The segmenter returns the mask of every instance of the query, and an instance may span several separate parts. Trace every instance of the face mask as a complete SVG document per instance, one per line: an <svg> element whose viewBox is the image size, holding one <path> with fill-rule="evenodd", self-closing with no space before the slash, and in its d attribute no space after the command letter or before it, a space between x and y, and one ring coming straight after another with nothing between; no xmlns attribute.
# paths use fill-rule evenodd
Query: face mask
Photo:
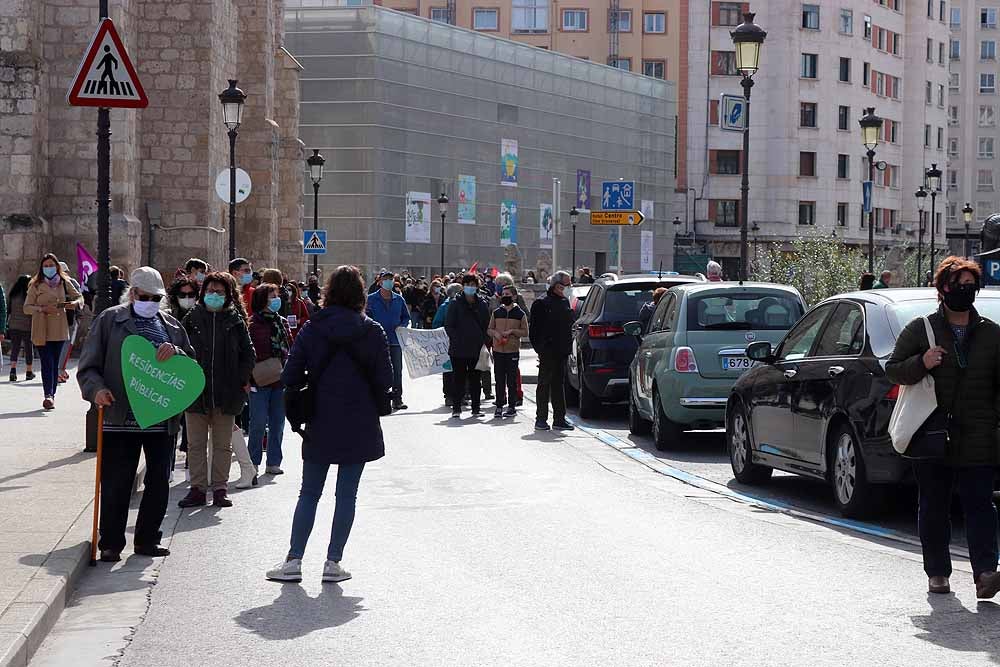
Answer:
<svg viewBox="0 0 1000 667"><path fill-rule="evenodd" d="M435 291L438 295L444 294L444 289L441 287L437 287Z"/></svg>
<svg viewBox="0 0 1000 667"><path fill-rule="evenodd" d="M206 276L203 272L199 272L195 274L195 278L196 282L200 284L204 282Z"/></svg>
<svg viewBox="0 0 1000 667"><path fill-rule="evenodd" d="M394 288L394 280L382 280L381 286L384 290L388 291L392 291Z"/></svg>
<svg viewBox="0 0 1000 667"><path fill-rule="evenodd" d="M476 287L471 285L463 286L463 291L466 296L475 296L478 291Z"/></svg>
<svg viewBox="0 0 1000 667"><path fill-rule="evenodd" d="M195 300L192 296L187 298L179 298L178 303L183 310L190 310L195 305Z"/></svg>
<svg viewBox="0 0 1000 667"><path fill-rule="evenodd" d="M281 309L282 302L280 297L274 297L269 300L268 307L271 312L276 313Z"/></svg>
<svg viewBox="0 0 1000 667"><path fill-rule="evenodd" d="M242 285L249 285L253 278L252 274L248 273L243 273L240 280Z"/></svg>
<svg viewBox="0 0 1000 667"><path fill-rule="evenodd" d="M136 314L140 317L148 319L154 317L158 311L160 305L158 302L150 301L135 301L132 305Z"/></svg>
<svg viewBox="0 0 1000 667"><path fill-rule="evenodd" d="M45 277L51 279L55 277L58 271L57 267L43 267L42 271Z"/></svg>
<svg viewBox="0 0 1000 667"><path fill-rule="evenodd" d="M506 296L506 295L501 297L501 303L506 306L509 305L513 304L514 300L512 296Z"/></svg>
<svg viewBox="0 0 1000 667"><path fill-rule="evenodd" d="M211 293L207 293L204 298L204 302L207 309L211 311L218 311L224 306L226 297L222 295Z"/></svg>
<svg viewBox="0 0 1000 667"><path fill-rule="evenodd" d="M968 285L953 285L948 292L944 293L944 304L951 310L957 312L964 312L970 310L975 300L977 288L973 283Z"/></svg>

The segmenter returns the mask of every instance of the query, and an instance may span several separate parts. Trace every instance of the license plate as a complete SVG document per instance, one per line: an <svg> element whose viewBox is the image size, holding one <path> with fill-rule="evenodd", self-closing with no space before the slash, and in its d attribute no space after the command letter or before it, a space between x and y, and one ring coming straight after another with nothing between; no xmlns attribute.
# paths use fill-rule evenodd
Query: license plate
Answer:
<svg viewBox="0 0 1000 667"><path fill-rule="evenodd" d="M751 360L745 356L726 356L722 358L722 366L723 370L748 370L751 366Z"/></svg>

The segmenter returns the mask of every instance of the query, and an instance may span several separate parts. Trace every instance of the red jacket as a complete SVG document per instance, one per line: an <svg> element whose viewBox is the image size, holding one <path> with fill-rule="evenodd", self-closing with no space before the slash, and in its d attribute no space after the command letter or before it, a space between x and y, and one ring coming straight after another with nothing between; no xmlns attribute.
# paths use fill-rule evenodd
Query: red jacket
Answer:
<svg viewBox="0 0 1000 667"><path fill-rule="evenodd" d="M242 296L245 309L248 315L252 315L253 313L251 305L253 296L255 289L252 285L248 284L242 287Z"/></svg>

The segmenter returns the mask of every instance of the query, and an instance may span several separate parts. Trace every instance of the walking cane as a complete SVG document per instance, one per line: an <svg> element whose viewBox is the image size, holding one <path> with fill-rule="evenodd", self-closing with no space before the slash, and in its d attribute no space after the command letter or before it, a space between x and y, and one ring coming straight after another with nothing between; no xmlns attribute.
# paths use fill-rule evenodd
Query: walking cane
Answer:
<svg viewBox="0 0 1000 667"><path fill-rule="evenodd" d="M100 505L101 476L103 447L103 406L98 406L97 423L97 449L94 498L93 507L93 516L91 550L90 566L96 566L97 560L98 529Z"/></svg>

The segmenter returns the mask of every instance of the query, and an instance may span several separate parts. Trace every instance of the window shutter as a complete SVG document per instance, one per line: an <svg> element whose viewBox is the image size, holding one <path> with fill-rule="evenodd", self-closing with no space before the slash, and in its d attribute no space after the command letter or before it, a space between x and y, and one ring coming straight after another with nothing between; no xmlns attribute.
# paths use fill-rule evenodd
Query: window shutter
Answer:
<svg viewBox="0 0 1000 667"><path fill-rule="evenodd" d="M709 104L709 121L711 125L715 126L719 126L719 104L720 104L718 100L711 100Z"/></svg>

